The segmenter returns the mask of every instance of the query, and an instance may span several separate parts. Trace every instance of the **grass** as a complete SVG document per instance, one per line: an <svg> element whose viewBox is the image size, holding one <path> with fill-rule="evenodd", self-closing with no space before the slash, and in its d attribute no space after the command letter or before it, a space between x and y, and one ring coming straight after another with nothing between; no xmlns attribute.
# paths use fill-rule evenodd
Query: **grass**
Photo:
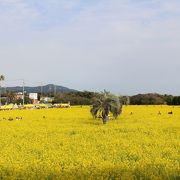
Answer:
<svg viewBox="0 0 180 180"><path fill-rule="evenodd" d="M159 106L128 106L123 108L123 114L116 120L111 120L104 126L100 120L95 120L90 116L89 107L75 107L64 109L21 110L9 111L0 111L0 179L129 179L160 179L164 180L169 179L175 180L180 178L180 109L179 107ZM14 120L9 121L2 118L8 119L11 116ZM170 110L174 111L172 115L167 114ZM15 120L16 117L22 117L22 120ZM160 110L161 115L157 115Z"/></svg>

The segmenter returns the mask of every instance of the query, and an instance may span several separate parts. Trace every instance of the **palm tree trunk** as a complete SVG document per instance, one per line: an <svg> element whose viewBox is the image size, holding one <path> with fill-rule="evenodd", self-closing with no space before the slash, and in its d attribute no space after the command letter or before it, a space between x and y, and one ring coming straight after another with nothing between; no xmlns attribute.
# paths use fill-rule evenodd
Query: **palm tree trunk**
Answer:
<svg viewBox="0 0 180 180"><path fill-rule="evenodd" d="M107 124L105 123L109 120L109 116L107 115L106 114L103 118L102 116L103 124Z"/></svg>

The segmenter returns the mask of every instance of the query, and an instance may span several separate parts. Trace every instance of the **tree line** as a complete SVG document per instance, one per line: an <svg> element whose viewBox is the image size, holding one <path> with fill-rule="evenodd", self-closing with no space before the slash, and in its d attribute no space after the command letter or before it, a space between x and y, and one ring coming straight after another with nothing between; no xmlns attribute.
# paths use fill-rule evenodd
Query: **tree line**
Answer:
<svg viewBox="0 0 180 180"><path fill-rule="evenodd" d="M146 94L139 94L131 96L118 96L119 100L120 100L121 104L126 105L168 105L180 105L180 96L176 96L168 95L167 94L163 95L155 93L150 93ZM91 105L93 101L93 98L99 96L97 95L102 93L85 91L83 92L79 92L61 93L57 93L54 99L54 103L60 103L71 102L72 105Z"/></svg>
<svg viewBox="0 0 180 180"><path fill-rule="evenodd" d="M162 95L154 93L150 93L146 94L139 94L131 96L118 96L119 100L120 100L121 104L126 105L161 105L165 104L170 105L180 105L180 96L175 96L164 94L166 95ZM52 102L53 104L60 103L65 103L70 102L72 106L73 105L91 105L93 101L93 98L98 96L98 95L102 93L95 92L83 91L79 91L75 92L57 92L54 96L54 93L38 94L38 98L39 102L41 99L41 95L44 97L53 97L54 100ZM16 94L13 92L8 92L1 94L2 98L1 97L2 104L6 104L13 103L22 104L22 99L18 99L16 98ZM30 100L28 94L25 93L25 104L32 103L32 100Z"/></svg>
<svg viewBox="0 0 180 180"><path fill-rule="evenodd" d="M118 96L119 100L120 100L121 104L126 105L180 105L180 96L176 96L168 95L167 94L163 95L155 93L149 93L147 94L139 94L131 96ZM57 93L54 99L54 103L62 103L71 102L72 105L91 105L93 101L93 98L97 96L99 94L101 94L102 93L85 91L83 92L77 92L61 93Z"/></svg>
<svg viewBox="0 0 180 180"><path fill-rule="evenodd" d="M164 104L169 105L180 105L180 96L176 96L168 95L167 94L163 95L155 93L150 93L146 94L141 94L135 95L130 97L130 104L135 105L166 105Z"/></svg>

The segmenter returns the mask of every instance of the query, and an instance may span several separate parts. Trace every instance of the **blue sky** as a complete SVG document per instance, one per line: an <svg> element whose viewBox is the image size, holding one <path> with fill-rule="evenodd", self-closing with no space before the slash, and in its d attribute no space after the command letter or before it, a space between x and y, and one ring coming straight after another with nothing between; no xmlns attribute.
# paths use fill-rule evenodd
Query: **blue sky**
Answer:
<svg viewBox="0 0 180 180"><path fill-rule="evenodd" d="M180 54L179 50L180 46L180 0L90 0L37 0L0 0L0 74L4 74L7 80L4 85L13 85L11 80L24 78L28 85L36 85L36 82L51 83L62 85L81 90L88 90L99 91L106 89L119 94L132 94L150 92L154 92L174 94L180 94L180 82L178 81L180 65Z"/></svg>

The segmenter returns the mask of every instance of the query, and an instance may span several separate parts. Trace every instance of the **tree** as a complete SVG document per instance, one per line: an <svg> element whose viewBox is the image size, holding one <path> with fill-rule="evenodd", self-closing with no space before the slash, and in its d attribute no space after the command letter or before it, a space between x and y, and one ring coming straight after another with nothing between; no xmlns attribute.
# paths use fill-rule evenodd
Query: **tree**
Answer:
<svg viewBox="0 0 180 180"><path fill-rule="evenodd" d="M0 107L1 105L1 81L4 81L5 79L4 75L0 75Z"/></svg>
<svg viewBox="0 0 180 180"><path fill-rule="evenodd" d="M92 107L90 111L92 115L94 118L101 117L104 124L109 120L109 115L110 111L115 119L120 115L122 110L122 106L119 100L119 98L113 95L106 91L104 91L104 92L98 95L94 98Z"/></svg>
<svg viewBox="0 0 180 180"><path fill-rule="evenodd" d="M70 101L71 103L71 105L90 105L92 104L92 100L95 95L97 95L97 93L85 91L83 92L78 91L76 92L57 92L54 98L53 104L54 103L66 103Z"/></svg>
<svg viewBox="0 0 180 180"><path fill-rule="evenodd" d="M9 103L7 104L14 103L15 99L15 93L8 91L6 94L7 101L5 102Z"/></svg>
<svg viewBox="0 0 180 180"><path fill-rule="evenodd" d="M138 94L134 96L132 96L130 97L130 101L132 105L156 105L165 104L165 101L163 95L158 94L154 93L149 93L147 94Z"/></svg>
<svg viewBox="0 0 180 180"><path fill-rule="evenodd" d="M130 103L130 97L128 96L119 96L119 99L122 105L129 105Z"/></svg>
<svg viewBox="0 0 180 180"><path fill-rule="evenodd" d="M169 95L165 94L164 97L165 104L169 105L173 105L173 98L175 98L171 95Z"/></svg>

